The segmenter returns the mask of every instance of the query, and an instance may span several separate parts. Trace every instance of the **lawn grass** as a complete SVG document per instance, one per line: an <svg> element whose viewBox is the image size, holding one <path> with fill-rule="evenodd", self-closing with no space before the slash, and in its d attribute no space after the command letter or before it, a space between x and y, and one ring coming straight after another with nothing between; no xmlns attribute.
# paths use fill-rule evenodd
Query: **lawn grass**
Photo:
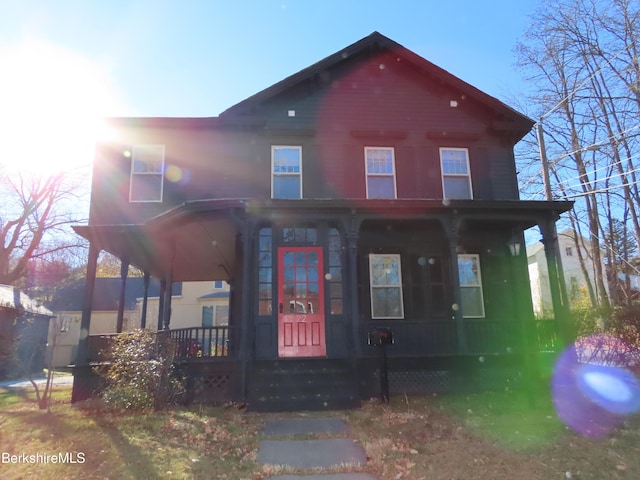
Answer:
<svg viewBox="0 0 640 480"><path fill-rule="evenodd" d="M591 439L578 436L556 418L550 399L542 392L531 407L528 396L518 391L480 394L411 397L395 396L387 406L376 400L365 402L360 409L335 412L314 412L306 415L322 416L331 415L344 419L352 429L348 436L362 443L370 461L363 469L383 479L441 480L462 479L521 480L574 479L640 479L640 419L636 416L605 438ZM50 413L38 409L30 389L18 390L0 389L0 452L15 455L82 453L85 462L61 464L0 463L0 479L34 478L39 479L201 479L262 480L272 473L255 463L265 419L299 414L266 414L248 413L234 406L178 408L164 411L133 414L109 411L98 400L70 406L70 389L59 387L54 390Z"/></svg>

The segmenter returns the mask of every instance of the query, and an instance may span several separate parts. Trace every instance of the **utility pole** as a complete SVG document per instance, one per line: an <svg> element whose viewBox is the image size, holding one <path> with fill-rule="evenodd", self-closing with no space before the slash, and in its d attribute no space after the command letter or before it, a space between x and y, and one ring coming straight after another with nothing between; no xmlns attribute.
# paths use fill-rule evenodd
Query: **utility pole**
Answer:
<svg viewBox="0 0 640 480"><path fill-rule="evenodd" d="M551 189L548 160L546 152L546 148L544 140L544 133L542 121L542 117L536 125L537 136L539 148L543 180L545 192L545 197L547 201L553 200L553 197Z"/></svg>

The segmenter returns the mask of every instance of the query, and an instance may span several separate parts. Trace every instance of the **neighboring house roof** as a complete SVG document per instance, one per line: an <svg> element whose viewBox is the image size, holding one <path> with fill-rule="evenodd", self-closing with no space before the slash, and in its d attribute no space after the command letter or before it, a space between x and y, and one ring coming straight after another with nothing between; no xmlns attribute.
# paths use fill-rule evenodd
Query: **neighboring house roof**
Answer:
<svg viewBox="0 0 640 480"><path fill-rule="evenodd" d="M229 291L222 291L218 292L214 292L198 297L198 300L214 299L218 299L229 298Z"/></svg>
<svg viewBox="0 0 640 480"><path fill-rule="evenodd" d="M576 234L579 238L579 243L587 248L589 244L589 240L584 237L580 235L575 233L572 229L566 229L563 231L558 233L557 236L560 243L564 241L571 242L571 245L573 245ZM527 255L529 257L534 255L540 251L544 249L543 243L540 241L526 247ZM601 250L604 255L605 251L601 248Z"/></svg>
<svg viewBox="0 0 640 480"><path fill-rule="evenodd" d="M530 257L536 254L540 251L543 251L544 249L542 242L537 242L533 244L526 247L527 258L528 257Z"/></svg>
<svg viewBox="0 0 640 480"><path fill-rule="evenodd" d="M535 122L493 97L485 93L385 36L376 31L368 36L308 67L261 91L231 107L220 114L219 119L223 120L227 116L249 112L253 108L278 95L304 82L320 77L328 78L327 72L349 61L356 56L373 51L392 51L397 57L397 61L402 60L412 66L424 77L432 79L442 84L447 85L458 91L466 97L471 98L483 105L497 114L502 120L494 123L493 127L497 129L506 129L524 135L529 132Z"/></svg>
<svg viewBox="0 0 640 480"><path fill-rule="evenodd" d="M93 302L93 310L104 311L117 310L120 296L121 278L96 278ZM81 278L70 285L59 290L48 305L54 311L79 311L83 308L86 280ZM125 310L135 310L137 299L144 297L144 279L139 277L127 278L125 293ZM148 293L148 297L158 297L160 292L160 282L151 278ZM172 296L182 295L182 284L177 282L173 284Z"/></svg>
<svg viewBox="0 0 640 480"><path fill-rule="evenodd" d="M54 316L52 312L31 298L15 287L8 285L0 284L0 307L2 307L32 314L47 316Z"/></svg>

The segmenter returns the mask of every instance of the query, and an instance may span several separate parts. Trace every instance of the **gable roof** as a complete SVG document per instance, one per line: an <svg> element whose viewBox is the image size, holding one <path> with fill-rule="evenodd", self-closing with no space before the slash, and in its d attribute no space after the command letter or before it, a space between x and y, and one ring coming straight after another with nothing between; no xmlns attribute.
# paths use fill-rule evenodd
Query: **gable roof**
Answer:
<svg viewBox="0 0 640 480"><path fill-rule="evenodd" d="M308 67L253 95L222 112L219 117L221 119L248 112L253 108L297 85L312 79L331 69L343 63L348 62L360 54L372 51L393 51L395 55L407 62L425 77L445 84L469 98L473 99L504 119L504 123L493 126L497 129L509 130L522 136L532 129L535 122L497 99L487 94L378 32L375 31L368 36Z"/></svg>
<svg viewBox="0 0 640 480"><path fill-rule="evenodd" d="M118 306L121 282L120 278L96 278L96 282L93 300L93 311L116 311ZM83 307L86 279L81 279L57 291L49 305L50 309L54 311L81 311ZM139 277L127 278L125 290L125 310L131 310L135 309L137 299L144 297L144 279ZM159 297L160 282L152 278L149 285L148 297ZM176 281L172 288L172 295L182 295L182 284Z"/></svg>

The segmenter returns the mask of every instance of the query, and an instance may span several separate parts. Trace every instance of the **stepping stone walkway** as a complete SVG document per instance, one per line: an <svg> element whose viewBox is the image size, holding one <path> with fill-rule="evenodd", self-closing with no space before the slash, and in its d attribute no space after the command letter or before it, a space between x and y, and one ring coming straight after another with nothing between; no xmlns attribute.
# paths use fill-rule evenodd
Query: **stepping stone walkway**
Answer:
<svg viewBox="0 0 640 480"><path fill-rule="evenodd" d="M317 474L318 471L349 465L356 467L366 465L366 455L362 446L350 439L344 438L316 439L294 439L283 440L269 439L260 442L258 453L258 462L263 465L269 465L287 467L304 472L315 472L311 474L291 474L272 476L270 480L378 480L373 476L367 473L345 473ZM347 434L349 428L342 420L334 418L286 418L266 421L265 434L270 437L281 437L325 435Z"/></svg>

